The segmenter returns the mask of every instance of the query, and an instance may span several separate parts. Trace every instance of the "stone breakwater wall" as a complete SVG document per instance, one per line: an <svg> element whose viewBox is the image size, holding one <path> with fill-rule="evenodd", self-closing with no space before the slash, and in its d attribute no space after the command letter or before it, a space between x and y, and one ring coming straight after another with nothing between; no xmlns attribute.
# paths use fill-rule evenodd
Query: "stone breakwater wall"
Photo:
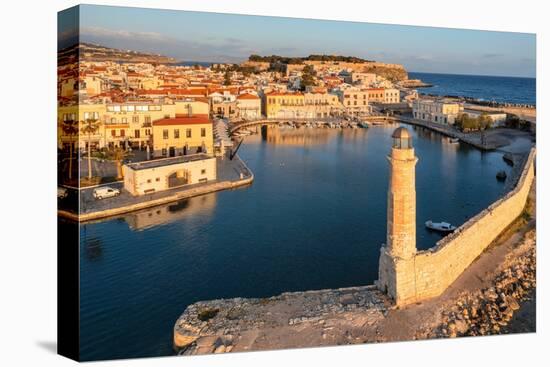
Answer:
<svg viewBox="0 0 550 367"><path fill-rule="evenodd" d="M396 285L387 291L398 305L404 305L440 295L450 284L454 282L473 261L509 226L521 215L525 207L531 186L535 178L535 149L533 148L530 152L517 183L514 189L469 220L454 232L437 243L435 247L424 251L418 251L411 259L392 259L382 250L380 265L381 274L395 278L390 280L390 284Z"/></svg>

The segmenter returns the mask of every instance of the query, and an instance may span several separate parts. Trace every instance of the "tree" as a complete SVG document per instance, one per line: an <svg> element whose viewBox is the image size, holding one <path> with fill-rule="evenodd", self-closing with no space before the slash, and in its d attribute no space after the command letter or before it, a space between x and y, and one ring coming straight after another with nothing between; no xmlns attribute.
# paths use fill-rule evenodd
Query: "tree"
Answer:
<svg viewBox="0 0 550 367"><path fill-rule="evenodd" d="M99 129L100 123L98 119L94 118L89 118L83 121L82 132L87 135L88 139L88 179L91 180L92 176L91 153L91 136L96 133Z"/></svg>
<svg viewBox="0 0 550 367"><path fill-rule="evenodd" d="M493 122L491 118L489 117L487 113L484 112L478 117L479 121L479 128L482 130L486 130L490 128L491 128Z"/></svg>
<svg viewBox="0 0 550 367"><path fill-rule="evenodd" d="M78 135L78 121L73 119L63 120L61 128L64 134L69 137L69 159L68 178L70 182L72 179L72 170L73 150L74 142L73 138Z"/></svg>
<svg viewBox="0 0 550 367"><path fill-rule="evenodd" d="M305 90L307 86L311 86L316 85L315 76L315 71L312 65L307 65L303 67L302 73L300 87L301 90Z"/></svg>
<svg viewBox="0 0 550 367"><path fill-rule="evenodd" d="M111 159L115 161L116 162L117 172L117 180L119 180L123 178L122 162L127 157L129 153L124 149L119 147L114 147L116 148L111 149L109 153L110 153Z"/></svg>
<svg viewBox="0 0 550 367"><path fill-rule="evenodd" d="M224 85L227 86L231 85L231 72L230 70L226 70L224 76Z"/></svg>

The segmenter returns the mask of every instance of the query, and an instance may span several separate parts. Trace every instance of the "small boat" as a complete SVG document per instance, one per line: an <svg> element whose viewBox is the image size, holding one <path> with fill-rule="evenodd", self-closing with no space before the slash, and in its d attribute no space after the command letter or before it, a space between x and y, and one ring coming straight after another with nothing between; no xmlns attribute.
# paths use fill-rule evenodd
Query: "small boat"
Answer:
<svg viewBox="0 0 550 367"><path fill-rule="evenodd" d="M363 121L364 122L360 122L360 126L364 128L368 128L369 126L367 122Z"/></svg>
<svg viewBox="0 0 550 367"><path fill-rule="evenodd" d="M457 138L450 138L449 141L451 144L458 144L460 140Z"/></svg>
<svg viewBox="0 0 550 367"><path fill-rule="evenodd" d="M497 180L502 181L504 181L507 177L507 176L506 172L501 170L502 171L499 171L496 175Z"/></svg>
<svg viewBox="0 0 550 367"><path fill-rule="evenodd" d="M426 227L429 229L442 232L451 232L453 231L457 228L446 222L433 222L429 220L425 222Z"/></svg>

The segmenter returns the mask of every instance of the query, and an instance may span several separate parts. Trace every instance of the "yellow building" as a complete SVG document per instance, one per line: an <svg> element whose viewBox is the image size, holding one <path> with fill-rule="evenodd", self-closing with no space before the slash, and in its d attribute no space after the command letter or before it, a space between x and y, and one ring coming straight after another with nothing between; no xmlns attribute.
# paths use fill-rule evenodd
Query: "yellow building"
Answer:
<svg viewBox="0 0 550 367"><path fill-rule="evenodd" d="M326 93L289 93L274 92L266 94L265 98L266 102L266 114L267 118L298 119L304 119L325 118L338 113L343 109L337 95Z"/></svg>
<svg viewBox="0 0 550 367"><path fill-rule="evenodd" d="M153 149L155 157L171 157L199 153L213 154L213 132L212 123L209 119L208 115L201 115L181 116L170 118L164 118L153 122Z"/></svg>
<svg viewBox="0 0 550 367"><path fill-rule="evenodd" d="M89 139L94 149L130 146L135 149L144 149L147 145L151 146L153 129L152 121L191 115L203 115L208 113L208 102L204 99L183 98L185 99L158 101L148 100L117 103L82 104L58 107L58 147L62 148L71 142L75 143L75 148L85 149ZM62 127L63 120L79 120L79 136L69 136L64 133ZM97 131L89 136L83 133L84 122L88 119L94 119L99 122Z"/></svg>
<svg viewBox="0 0 550 367"><path fill-rule="evenodd" d="M305 98L302 93L280 92L273 92L265 95L266 104L265 105L266 110L265 113L268 118L296 118L295 106L305 106Z"/></svg>
<svg viewBox="0 0 550 367"><path fill-rule="evenodd" d="M104 104L81 104L79 105L62 106L58 107L58 147L61 148L66 147L70 144L74 144L75 149L83 149L87 147L89 141L93 148L102 148L104 144L102 123L102 119L106 111ZM63 132L63 122L69 120L78 121L78 135L68 135ZM98 121L98 130L88 135L83 132L87 120L93 120Z"/></svg>

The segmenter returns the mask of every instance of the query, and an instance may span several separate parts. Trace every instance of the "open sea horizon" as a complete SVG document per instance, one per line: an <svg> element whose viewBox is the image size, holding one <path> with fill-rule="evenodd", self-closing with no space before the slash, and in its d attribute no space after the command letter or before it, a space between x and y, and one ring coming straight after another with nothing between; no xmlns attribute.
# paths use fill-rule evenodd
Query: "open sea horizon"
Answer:
<svg viewBox="0 0 550 367"><path fill-rule="evenodd" d="M493 101L501 103L510 103L536 105L536 78L518 77L491 76L477 75L451 74L428 73L421 72L409 72L409 79L419 79L426 83L432 84L432 87L422 88L418 88L419 94L431 94L441 96L454 96L474 98L483 101Z"/></svg>

